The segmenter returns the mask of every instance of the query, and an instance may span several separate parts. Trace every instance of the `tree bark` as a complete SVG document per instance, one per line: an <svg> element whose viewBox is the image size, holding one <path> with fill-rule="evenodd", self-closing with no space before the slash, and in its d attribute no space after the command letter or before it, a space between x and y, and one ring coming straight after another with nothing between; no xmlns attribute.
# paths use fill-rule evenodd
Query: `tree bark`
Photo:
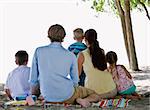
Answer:
<svg viewBox="0 0 150 110"><path fill-rule="evenodd" d="M130 55L129 53L130 57L130 68L135 71L138 71L139 70L138 65L137 57L136 54L134 40L132 27L132 23L130 13L130 4L129 0L124 0L125 6L125 22L126 26L127 38L129 50Z"/></svg>
<svg viewBox="0 0 150 110"><path fill-rule="evenodd" d="M130 56L128 44L127 38L126 25L125 20L125 16L124 11L121 5L120 0L115 0L118 12L119 12L119 14L121 22L122 28L124 39L125 46L126 50L129 63L130 65Z"/></svg>

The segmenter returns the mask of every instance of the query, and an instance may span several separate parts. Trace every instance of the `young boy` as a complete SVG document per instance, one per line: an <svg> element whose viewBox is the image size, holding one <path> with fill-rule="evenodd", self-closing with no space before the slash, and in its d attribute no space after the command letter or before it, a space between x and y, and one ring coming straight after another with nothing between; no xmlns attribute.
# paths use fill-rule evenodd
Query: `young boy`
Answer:
<svg viewBox="0 0 150 110"><path fill-rule="evenodd" d="M88 47L83 43L82 42L84 38L83 33L84 35L83 29L79 28L75 29L73 32L74 36L74 40L76 40L76 42L72 44L68 47L68 50L72 52L77 56L79 52L80 52L86 49ZM84 83L86 75L85 74L83 70L81 74L79 77L79 83L77 83L81 86L84 86Z"/></svg>
<svg viewBox="0 0 150 110"><path fill-rule="evenodd" d="M29 79L30 69L31 68L27 67L28 59L28 53L26 51L20 50L22 51L18 51L15 55L15 63L19 66L13 70L13 71L9 73L6 83L5 87L5 91L7 95L10 99L16 99L18 97L25 97L25 99L27 95L28 96L30 92L30 87L28 81Z"/></svg>

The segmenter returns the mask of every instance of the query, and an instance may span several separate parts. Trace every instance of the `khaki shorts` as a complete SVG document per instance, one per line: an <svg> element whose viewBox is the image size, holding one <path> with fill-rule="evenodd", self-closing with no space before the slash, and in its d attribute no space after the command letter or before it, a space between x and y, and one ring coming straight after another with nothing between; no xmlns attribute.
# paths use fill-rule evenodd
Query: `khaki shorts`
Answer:
<svg viewBox="0 0 150 110"><path fill-rule="evenodd" d="M76 103L76 99L79 98L84 98L92 94L95 94L95 91L92 90L84 87L78 86L79 87L75 87L73 96L67 100L62 103L65 103L72 104Z"/></svg>
<svg viewBox="0 0 150 110"><path fill-rule="evenodd" d="M109 92L102 94L98 94L100 98L101 99L110 98L114 98L117 94L117 89L115 87L115 89Z"/></svg>

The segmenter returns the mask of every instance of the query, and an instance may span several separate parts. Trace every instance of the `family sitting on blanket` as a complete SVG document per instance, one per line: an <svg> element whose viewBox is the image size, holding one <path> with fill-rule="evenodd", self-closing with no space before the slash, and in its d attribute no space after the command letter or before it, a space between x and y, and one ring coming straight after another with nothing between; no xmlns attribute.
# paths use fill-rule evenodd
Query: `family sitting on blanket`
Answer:
<svg viewBox="0 0 150 110"><path fill-rule="evenodd" d="M16 97L34 94L37 95L38 87L39 85L40 89L41 95L46 103L56 103L79 104L85 107L90 106L92 102L97 102L104 98L113 98L117 95L118 85L119 80L120 76L116 74L111 74L109 67L107 72L107 65L105 53L103 49L99 47L99 44L97 40L97 33L94 29L90 29L85 32L84 36L87 49L79 53L78 58L71 52L70 52L63 47L61 43L62 43L65 37L66 33L64 28L61 25L57 24L51 26L48 31L48 37L51 42L49 45L38 47L35 51L30 72L29 73L29 69L20 69L21 67L26 68L28 57L23 55L25 57L21 57L16 56L17 62L16 64L19 64L19 67L12 72L8 77L6 85L6 92L9 97L15 99ZM82 71L82 67L86 74L86 78L85 87L78 86L79 78ZM21 59L22 63L18 63ZM126 76L127 74L122 73ZM28 83L28 78L29 79L29 85ZM115 82L117 78L117 83ZM122 81L127 81L126 79ZM30 89L29 87L30 83ZM29 76L30 73L30 78ZM122 89L125 90L127 89Z"/></svg>

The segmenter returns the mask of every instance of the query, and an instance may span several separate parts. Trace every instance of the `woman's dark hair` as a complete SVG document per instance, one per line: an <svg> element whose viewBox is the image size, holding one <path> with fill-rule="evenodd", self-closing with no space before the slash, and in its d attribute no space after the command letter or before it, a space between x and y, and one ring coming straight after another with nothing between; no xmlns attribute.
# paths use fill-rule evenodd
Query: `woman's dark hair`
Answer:
<svg viewBox="0 0 150 110"><path fill-rule="evenodd" d="M117 62L118 58L117 59L117 54L115 52L111 51L109 51L106 55L106 59L109 64L112 64Z"/></svg>
<svg viewBox="0 0 150 110"><path fill-rule="evenodd" d="M18 51L15 55L15 57L19 58L18 59L18 61L19 65L23 65L27 60L28 62L28 53L26 51L22 50Z"/></svg>
<svg viewBox="0 0 150 110"><path fill-rule="evenodd" d="M92 62L94 67L98 69L103 71L104 70L107 68L107 64L105 55L104 50L99 47L99 42L97 40L97 33L94 29L90 29L86 31L85 34L85 40L87 40L89 44L90 47L89 47L91 58L92 56Z"/></svg>

